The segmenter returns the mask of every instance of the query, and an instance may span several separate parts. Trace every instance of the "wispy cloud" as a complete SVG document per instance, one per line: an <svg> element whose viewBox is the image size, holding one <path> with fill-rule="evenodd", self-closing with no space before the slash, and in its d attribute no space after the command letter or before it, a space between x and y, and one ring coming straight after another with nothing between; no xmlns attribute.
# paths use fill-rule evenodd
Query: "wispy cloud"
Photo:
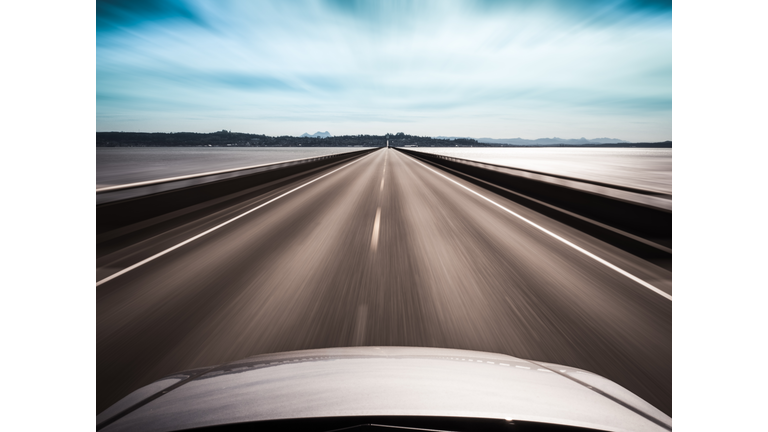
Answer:
<svg viewBox="0 0 768 432"><path fill-rule="evenodd" d="M252 2L98 2L97 10L97 130L213 131L224 128L271 134L299 134L306 131L328 130L335 134L380 133L397 129L413 134L537 138L545 136L613 136L630 140L662 140L671 138L671 3L652 1L605 2L553 1L402 2L398 1Z"/></svg>

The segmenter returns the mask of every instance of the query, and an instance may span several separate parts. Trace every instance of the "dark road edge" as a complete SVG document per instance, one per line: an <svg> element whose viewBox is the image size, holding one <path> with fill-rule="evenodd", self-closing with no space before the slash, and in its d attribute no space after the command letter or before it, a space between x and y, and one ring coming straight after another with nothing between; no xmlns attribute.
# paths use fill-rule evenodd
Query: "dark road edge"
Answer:
<svg viewBox="0 0 768 432"><path fill-rule="evenodd" d="M284 165L275 164L256 172L246 172L236 176L170 190L153 191L158 185L148 186L146 194L96 205L96 225L97 243L131 232L133 226L137 229L144 228L147 222L171 213L178 212L240 192L294 175L364 156L378 149L378 147L354 152L345 153Z"/></svg>
<svg viewBox="0 0 768 432"><path fill-rule="evenodd" d="M400 152L458 177L569 226L645 260L668 271L672 271L672 212L667 211L553 184L515 176L500 172L483 169L475 165L463 164L453 158L449 160L433 155L399 148L395 148Z"/></svg>
<svg viewBox="0 0 768 432"><path fill-rule="evenodd" d="M100 280L97 280L96 287L156 259L181 247L225 226L230 224L247 215L281 198L307 186L334 173L358 162L365 156L369 155L377 149L363 152L357 157L353 157L343 161L331 164L337 166L345 162L341 167L331 170L323 174L271 199L247 210L232 218L181 242L132 265L116 272Z"/></svg>

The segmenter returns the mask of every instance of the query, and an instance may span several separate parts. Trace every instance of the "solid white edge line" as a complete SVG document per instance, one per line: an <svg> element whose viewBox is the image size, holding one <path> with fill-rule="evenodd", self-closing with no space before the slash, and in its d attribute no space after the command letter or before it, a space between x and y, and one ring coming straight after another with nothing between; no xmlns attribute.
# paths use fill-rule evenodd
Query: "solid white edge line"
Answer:
<svg viewBox="0 0 768 432"><path fill-rule="evenodd" d="M97 194L101 193L153 185L164 183L210 176L254 169L295 162L308 161L321 158L344 154L345 152L333 154L315 156L306 158L294 159L249 166L233 168L187 175L144 181L103 187L95 189ZM354 153L355 151L346 152L347 153Z"/></svg>
<svg viewBox="0 0 768 432"><path fill-rule="evenodd" d="M672 296L654 286L618 267L591 253L565 239L501 205L473 190L455 181L425 165L414 158L413 160L420 165L472 193L502 209L525 222L587 256L625 276L641 285L662 296L672 301Z"/></svg>
<svg viewBox="0 0 768 432"><path fill-rule="evenodd" d="M97 282L95 287L97 287L130 271L156 259L212 232L261 208L308 185L362 160L368 156L363 157L299 186L272 199L227 221L224 222L208 230L178 244L167 249L141 261L109 276Z"/></svg>

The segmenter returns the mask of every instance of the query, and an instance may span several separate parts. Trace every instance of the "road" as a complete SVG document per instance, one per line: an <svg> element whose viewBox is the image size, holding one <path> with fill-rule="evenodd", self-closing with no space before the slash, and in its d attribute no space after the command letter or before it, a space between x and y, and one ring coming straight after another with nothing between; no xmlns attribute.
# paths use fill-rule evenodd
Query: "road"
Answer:
<svg viewBox="0 0 768 432"><path fill-rule="evenodd" d="M671 295L671 273L528 209L392 149L383 149L353 161L336 165L152 235L137 236L138 241L105 251L97 247L97 282L249 211L246 215L97 286L97 413L131 391L175 371L217 364L263 353L338 346L383 345L444 347L486 351L583 368L610 378L672 416L672 300L560 240L564 239L663 292Z"/></svg>

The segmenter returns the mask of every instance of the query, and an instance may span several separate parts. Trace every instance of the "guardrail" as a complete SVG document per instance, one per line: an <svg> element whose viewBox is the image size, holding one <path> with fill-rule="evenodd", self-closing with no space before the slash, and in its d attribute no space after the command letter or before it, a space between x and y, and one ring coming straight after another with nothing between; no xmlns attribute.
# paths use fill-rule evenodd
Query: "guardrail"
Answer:
<svg viewBox="0 0 768 432"><path fill-rule="evenodd" d="M186 209L197 209L208 203L213 203L234 194L242 193L259 186L297 174L365 155L379 148L368 148L363 150L238 168L109 187L99 188L96 195L97 242L130 232L133 228L138 229L165 216L178 214Z"/></svg>
<svg viewBox="0 0 768 432"><path fill-rule="evenodd" d="M396 148L400 151L430 164L449 171L467 180L554 219L562 222L631 253L671 270L672 248L672 222L671 195L639 189L613 186L603 183L579 180L574 178L547 174L407 149Z"/></svg>

